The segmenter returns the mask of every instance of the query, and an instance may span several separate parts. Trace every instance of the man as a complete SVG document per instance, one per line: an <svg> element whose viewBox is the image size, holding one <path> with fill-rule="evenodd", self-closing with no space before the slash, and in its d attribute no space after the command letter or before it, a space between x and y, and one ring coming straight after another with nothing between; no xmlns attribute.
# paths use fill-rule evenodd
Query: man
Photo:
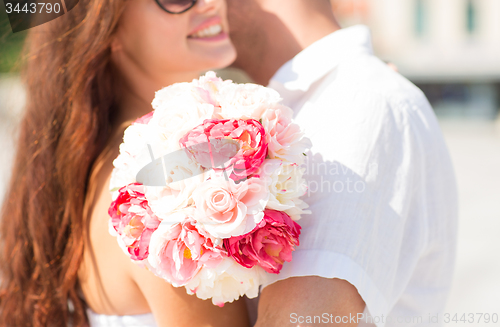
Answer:
<svg viewBox="0 0 500 327"><path fill-rule="evenodd" d="M457 198L454 174L449 155L433 111L421 91L373 55L369 31L364 25L341 29L335 20L328 0L228 0L231 35L238 51L238 58L233 66L244 69L255 82L275 88L294 111L296 122L302 126L313 145L307 157L306 175L309 188L305 201L309 203L312 215L303 215L300 245L293 254L293 260L284 264L282 271L261 289L256 326L263 327L343 325L348 326L439 326L437 314L443 311L450 286L454 262L457 220Z"/></svg>

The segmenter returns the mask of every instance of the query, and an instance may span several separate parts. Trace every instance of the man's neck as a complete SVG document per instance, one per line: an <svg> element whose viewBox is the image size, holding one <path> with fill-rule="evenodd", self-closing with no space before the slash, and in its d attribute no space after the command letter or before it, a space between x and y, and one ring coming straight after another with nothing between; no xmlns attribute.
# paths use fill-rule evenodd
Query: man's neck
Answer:
<svg viewBox="0 0 500 327"><path fill-rule="evenodd" d="M240 68L246 71L255 82L263 85L267 85L272 77L279 69L283 65L313 43L332 33L340 28L334 18L330 8L326 7L326 12L315 8L308 7L307 2L301 1L297 1L296 6L282 6L274 8L273 6L280 5L279 1L271 1L262 7L269 15L269 19L266 24L266 33L262 33L262 37L266 37L265 47L254 56L241 61Z"/></svg>

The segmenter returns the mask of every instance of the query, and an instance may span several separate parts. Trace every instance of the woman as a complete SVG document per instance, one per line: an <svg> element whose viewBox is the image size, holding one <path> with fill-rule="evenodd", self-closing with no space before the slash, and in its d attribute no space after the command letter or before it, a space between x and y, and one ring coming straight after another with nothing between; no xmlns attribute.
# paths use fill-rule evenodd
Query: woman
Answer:
<svg viewBox="0 0 500 327"><path fill-rule="evenodd" d="M104 0L82 1L66 15L31 30L26 44L27 60L23 75L28 94L26 112L20 128L18 149L9 191L5 199L1 220L1 261L0 326L87 326L90 319L90 326L148 326L156 324L162 326L247 326L245 303L238 301L220 308L187 294L184 288L175 288L146 270L135 265L123 254L116 241L107 231L107 210L111 200L108 189L113 159L117 156L123 130L127 123L149 112L155 91L173 83L193 80L204 70L228 66L235 58L235 51L228 37L224 0Z"/></svg>

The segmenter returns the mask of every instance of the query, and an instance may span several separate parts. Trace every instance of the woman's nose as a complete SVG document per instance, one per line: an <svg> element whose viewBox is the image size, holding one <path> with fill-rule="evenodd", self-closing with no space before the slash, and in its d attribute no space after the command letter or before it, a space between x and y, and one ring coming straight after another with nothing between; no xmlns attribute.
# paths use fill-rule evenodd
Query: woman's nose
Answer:
<svg viewBox="0 0 500 327"><path fill-rule="evenodd" d="M198 0L195 6L196 10L201 13L214 12L218 11L224 0Z"/></svg>

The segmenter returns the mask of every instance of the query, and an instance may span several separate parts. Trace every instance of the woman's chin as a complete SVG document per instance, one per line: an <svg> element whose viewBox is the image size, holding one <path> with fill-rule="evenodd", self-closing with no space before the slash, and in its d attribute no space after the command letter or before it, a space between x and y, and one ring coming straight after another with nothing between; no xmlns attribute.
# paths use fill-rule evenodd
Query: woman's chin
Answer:
<svg viewBox="0 0 500 327"><path fill-rule="evenodd" d="M213 67L212 67L206 70L209 70L222 69L228 67L235 61L237 56L235 51L234 54L235 55L228 56L222 59L225 59L223 60L222 61L220 57L218 61Z"/></svg>
<svg viewBox="0 0 500 327"><path fill-rule="evenodd" d="M216 49L212 49L201 52L198 58L200 58L199 65L205 67L200 67L202 71L225 68L229 66L236 60L237 54L235 49L231 42L223 47L219 47Z"/></svg>

